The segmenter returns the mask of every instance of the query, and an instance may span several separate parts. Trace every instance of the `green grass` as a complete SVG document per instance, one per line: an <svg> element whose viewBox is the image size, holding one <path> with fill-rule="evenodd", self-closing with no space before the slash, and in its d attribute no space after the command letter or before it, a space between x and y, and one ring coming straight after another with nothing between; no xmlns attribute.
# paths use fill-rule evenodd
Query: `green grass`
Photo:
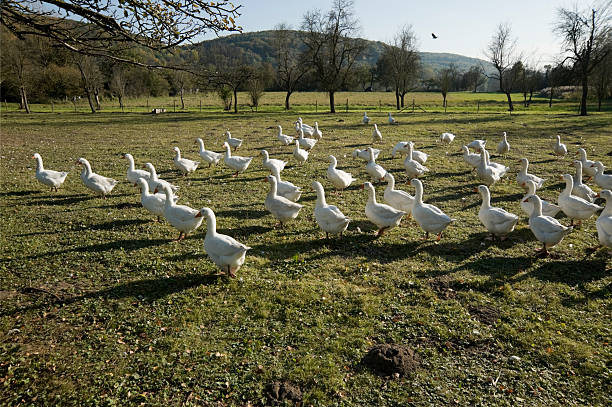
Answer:
<svg viewBox="0 0 612 407"><path fill-rule="evenodd" d="M300 113L307 124L317 120L324 135L304 167L295 167L290 148L277 145L273 126L280 124L289 132L297 114L277 112L229 114L213 111L147 115L140 113L74 113L26 115L10 111L2 113L0 172L0 405L126 405L262 405L264 386L275 380L290 380L302 388L306 405L610 405L611 261L605 250L587 251L597 243L594 217L553 249L559 259L534 259L533 251L537 246L518 203L523 194L514 181L520 156L530 158L530 171L549 179L539 195L554 201L562 186L555 176L572 170L569 157L558 161L550 153L551 137L559 133L572 154L581 145L594 158L611 166L612 114L605 113L582 117L560 112L476 114L466 107L462 113L398 113L399 126L387 126L385 110L368 114L381 125L384 141L381 165L395 173L399 188L414 192L406 182L400 159L390 160L390 148L399 140L415 140L418 149L430 154L428 175L423 178L426 199L457 219L439 244L422 240L423 233L409 220L376 240L364 213L365 193L354 186L340 195L331 194L325 175L328 154L334 153L341 167L365 182L364 164L349 158L353 148L370 143L371 129L360 125L361 113L315 114L312 106ZM198 208L209 205L217 214L218 229L253 247L237 279L221 278L203 250L204 226L180 244L170 241L179 234L166 223L157 223L140 205L136 190L125 181L126 162L118 154L129 151L140 165L151 160L162 177L180 185L180 202ZM272 157L288 159L291 165L281 176L306 190L300 202L305 205L297 220L280 229L263 207L267 186L259 157L236 179L226 168L202 169L184 179L173 170L171 148L178 145L187 158L198 158L194 138L203 137L207 147L220 152L225 129L245 140L240 155L255 155L265 147ZM522 216L517 229L506 242L489 242L477 217L479 198L472 190L477 184L456 153L462 143L485 137L493 147L505 130L513 149L507 159L493 158L513 167L508 179L492 189L493 203ZM394 380L380 378L360 365L360 360L374 343L397 342L413 347L423 359L422 367L411 377ZM345 237L327 240L313 222L314 193L307 186L317 178L328 191L327 198L353 220ZM93 196L81 184L74 161L80 156L89 159L95 172L122 180L107 201ZM47 168L71 171L60 192L52 193L35 181L33 153L40 152ZM458 134L449 149L434 142L443 130ZM378 105L364 98L363 105Z"/></svg>

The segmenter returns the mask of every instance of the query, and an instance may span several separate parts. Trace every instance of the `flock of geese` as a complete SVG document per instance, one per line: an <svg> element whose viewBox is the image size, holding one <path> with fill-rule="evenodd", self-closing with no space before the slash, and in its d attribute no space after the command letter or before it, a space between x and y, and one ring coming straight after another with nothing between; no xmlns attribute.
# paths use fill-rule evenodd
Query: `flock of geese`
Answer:
<svg viewBox="0 0 612 407"><path fill-rule="evenodd" d="M575 177L569 174L560 176L566 185L555 204L540 199L536 193L546 180L530 173L528 158L522 158L516 182L526 192L519 206L529 217L529 229L543 245L537 255L548 255L548 249L558 244L573 229L575 220L580 223L602 210L596 224L600 245L612 250L612 175L604 173L604 164L587 159L586 151L580 147L576 153L581 159L573 161L576 171ZM365 162L365 169L372 181L361 184L368 196L365 208L365 216L378 227L377 237L389 229L398 226L404 216L412 217L425 233L426 238L433 232L439 241L444 230L455 221L436 206L423 202L424 187L418 177L429 171L425 164L429 155L415 149L412 141L400 141L392 149L391 156L403 155L405 171L415 191L414 195L395 188L395 177L376 162L381 150L371 147L353 151L352 156ZM177 203L178 186L159 178L152 163L145 163L144 169L136 169L133 155L126 153L121 156L128 161L127 180L140 188L142 205L159 220L163 217L180 232L177 240L183 239L206 219L207 231L204 241L204 249L213 262L225 273L233 277L244 262L246 253L251 248L228 236L217 232L215 213L209 208L194 209ZM475 140L461 147L462 158L482 182L474 191L481 195L483 201L477 216L490 234L490 239L505 239L518 223L519 217L501 208L492 206L490 189L508 173L509 167L491 161L485 140ZM299 186L281 179L281 173L288 162L270 157L266 150L261 150L262 164L270 173L266 178L270 188L263 205L281 224L296 218L303 206L297 202L303 193ZM296 137L284 134L282 127L278 125L277 140L284 146L294 145L293 156L298 165L304 165L311 151L323 136L317 122L311 127L299 118L294 124ZM210 167L223 162L236 176L247 169L254 158L232 155L242 146L242 139L234 138L227 130L223 154L206 149L201 138L196 139L202 161ZM314 180L310 185L317 195L314 214L317 225L327 234L343 234L351 220L337 207L327 203L323 184ZM94 173L88 160L80 158L75 162L82 166L81 180L88 189L105 198L117 184L117 180ZM44 169L41 154L35 153L32 158L37 159L36 180L57 191L69 173ZM336 156L330 155L326 176L335 189L341 192L357 180L348 172L338 169ZM185 176L197 169L201 162L182 157L179 147L174 147L174 165ZM557 135L551 152L561 158L567 154L567 148ZM497 147L495 152L503 157L511 150L507 136L505 132ZM384 203L378 203L373 183L385 181ZM372 144L382 143L382 134L375 123L372 134ZM583 174L604 190L596 194L583 180ZM456 138L453 133L442 133L439 139L440 143L449 144ZM570 220L570 226L562 225L555 217L561 210ZM598 196L606 201L605 208L593 203ZM388 124L398 124L389 112ZM369 118L365 112L361 122L369 124Z"/></svg>

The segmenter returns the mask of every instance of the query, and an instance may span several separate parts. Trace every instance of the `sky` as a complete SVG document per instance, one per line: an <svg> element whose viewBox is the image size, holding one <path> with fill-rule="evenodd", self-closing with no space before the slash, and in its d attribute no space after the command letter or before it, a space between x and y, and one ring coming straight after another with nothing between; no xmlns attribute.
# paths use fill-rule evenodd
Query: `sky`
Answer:
<svg viewBox="0 0 612 407"><path fill-rule="evenodd" d="M431 52L445 52L485 59L484 50L499 23L510 23L518 48L532 65L542 66L553 61L560 50L560 41L553 32L553 27L559 6L571 8L576 0L394 0L354 0L354 12L360 21L362 38L387 42L391 40L396 32L404 25L411 25L417 37L420 51ZM330 10L332 0L310 0L305 2L290 0L237 0L236 4L242 4L242 15L236 20L243 28L243 32L249 32L273 29L276 24L284 22L298 29L306 11L317 9L324 11ZM431 32L437 35L438 39L432 39Z"/></svg>

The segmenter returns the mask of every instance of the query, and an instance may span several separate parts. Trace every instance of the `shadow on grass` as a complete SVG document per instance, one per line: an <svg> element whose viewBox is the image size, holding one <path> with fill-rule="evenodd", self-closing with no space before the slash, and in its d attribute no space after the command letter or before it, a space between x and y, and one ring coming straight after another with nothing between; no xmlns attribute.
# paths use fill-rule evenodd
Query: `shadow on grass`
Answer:
<svg viewBox="0 0 612 407"><path fill-rule="evenodd" d="M32 200L25 203L26 205L31 206L37 206L41 205L54 206L70 205L98 198L97 196L82 194L78 195L63 197L58 197L54 198L50 197L48 199L44 199Z"/></svg>
<svg viewBox="0 0 612 407"><path fill-rule="evenodd" d="M26 196L39 193L43 191L33 190L28 190L26 191L14 191L4 192L0 193L0 197L10 197L15 196L19 197Z"/></svg>
<svg viewBox="0 0 612 407"><path fill-rule="evenodd" d="M259 219L264 217L270 214L264 210L240 209L231 209L229 210L222 210L217 212L216 215L218 218L225 217L231 217L241 219Z"/></svg>

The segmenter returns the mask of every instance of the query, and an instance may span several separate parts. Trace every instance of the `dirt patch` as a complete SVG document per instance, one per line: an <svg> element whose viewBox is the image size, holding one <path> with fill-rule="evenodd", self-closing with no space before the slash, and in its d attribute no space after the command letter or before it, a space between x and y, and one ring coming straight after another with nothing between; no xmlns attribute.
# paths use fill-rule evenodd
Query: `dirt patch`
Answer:
<svg viewBox="0 0 612 407"><path fill-rule="evenodd" d="M419 367L421 362L420 356L414 351L408 347L402 345L390 344L377 345L370 349L361 362L367 367L376 373L382 376L390 376L397 374L402 377L409 375Z"/></svg>
<svg viewBox="0 0 612 407"><path fill-rule="evenodd" d="M116 208L121 210L122 209L138 208L142 206L141 205L140 203L127 202L123 202L125 203L120 203L116 205Z"/></svg>
<svg viewBox="0 0 612 407"><path fill-rule="evenodd" d="M497 321L499 319L500 313L498 309L494 307L487 305L481 306L469 306L468 311L472 317L482 323L489 325L494 325Z"/></svg>
<svg viewBox="0 0 612 407"><path fill-rule="evenodd" d="M429 284L431 288L436 294L439 299L447 300L455 298L457 294L456 287L456 282L447 276L441 276L430 280Z"/></svg>
<svg viewBox="0 0 612 407"><path fill-rule="evenodd" d="M302 398L302 394L301 390L298 386L286 381L281 382L274 382L266 386L265 393L269 402L272 404L279 403L286 401L290 401L297 405L301 405Z"/></svg>
<svg viewBox="0 0 612 407"><path fill-rule="evenodd" d="M14 298L18 293L17 291L7 290L0 290L0 300L6 300Z"/></svg>

